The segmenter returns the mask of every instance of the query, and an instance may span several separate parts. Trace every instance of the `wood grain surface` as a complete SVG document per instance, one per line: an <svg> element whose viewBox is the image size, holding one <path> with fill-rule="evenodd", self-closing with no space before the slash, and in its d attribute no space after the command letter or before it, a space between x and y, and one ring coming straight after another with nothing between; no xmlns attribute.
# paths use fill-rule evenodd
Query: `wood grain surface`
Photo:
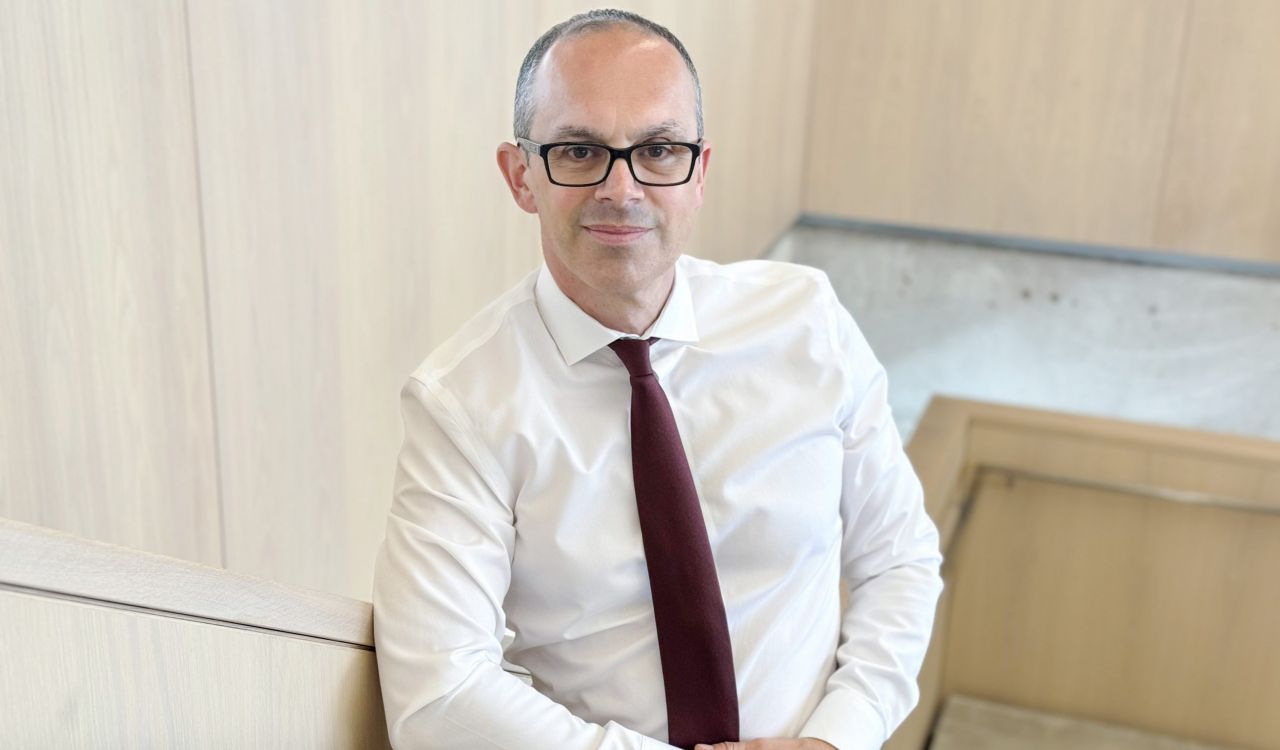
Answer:
<svg viewBox="0 0 1280 750"><path fill-rule="evenodd" d="M1232 260L1280 263L1280 74L1280 45L1274 44L1280 6L1272 0L1144 0L1136 2L1029 0L976 0L959 4L944 0L822 0L818 3L804 211L824 216L1137 250L1175 252Z"/></svg>
<svg viewBox="0 0 1280 750"><path fill-rule="evenodd" d="M214 565L222 563L215 443L185 27L181 4L151 0L117 6L61 0L0 4L0 515Z"/></svg>
<svg viewBox="0 0 1280 750"><path fill-rule="evenodd" d="M0 746L18 748L55 747L80 748L123 747L220 748L389 748L373 651L363 649L0 589L0 661L0 703L10 719L0 723Z"/></svg>
<svg viewBox="0 0 1280 750"><path fill-rule="evenodd" d="M541 262L537 221L514 206L496 166L495 147L511 137L511 108L517 70L528 48L541 32L590 4L559 1L509 5L391 2L357 6L339 2L308 4L192 1L190 29L204 210L228 568L367 599L376 548L382 537L401 432L397 395L409 372L456 327ZM689 252L724 260L757 257L797 215L802 161L794 152L760 144L800 140L806 104L811 3L622 3L669 25L691 51L703 79L707 136L714 144L705 211Z"/></svg>
<svg viewBox="0 0 1280 750"><path fill-rule="evenodd" d="M1273 640L1280 627L1280 517L1280 444L1253 438L938 397L930 405L907 451L926 491L926 505L943 533L945 588L921 680L921 703L886 746L892 750L920 748L946 697L956 693L1203 742L1240 747L1270 747L1280 742L1280 727L1269 707L1280 700L1280 653Z"/></svg>
<svg viewBox="0 0 1280 750"><path fill-rule="evenodd" d="M985 475L957 546L950 551L954 601L949 620L944 690L1196 740L1245 747L1273 747L1280 743L1280 718L1272 708L1280 702L1280 651L1274 645L1280 626L1280 515L1199 506L995 473Z"/></svg>

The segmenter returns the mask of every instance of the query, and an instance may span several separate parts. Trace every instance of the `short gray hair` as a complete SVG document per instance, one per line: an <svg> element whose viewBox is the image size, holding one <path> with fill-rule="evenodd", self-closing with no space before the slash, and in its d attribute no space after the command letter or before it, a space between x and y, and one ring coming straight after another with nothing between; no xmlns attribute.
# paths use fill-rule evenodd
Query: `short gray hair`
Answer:
<svg viewBox="0 0 1280 750"><path fill-rule="evenodd" d="M690 56L678 38L666 28L635 13L614 9L595 9L574 16L554 26L542 35L529 50L520 69L516 87L513 124L515 137L529 139L534 115L533 84L536 71L552 45L562 39L621 26L628 25L665 40L671 44L682 57L694 81L697 138L702 139L703 132L702 95L697 73Z"/></svg>

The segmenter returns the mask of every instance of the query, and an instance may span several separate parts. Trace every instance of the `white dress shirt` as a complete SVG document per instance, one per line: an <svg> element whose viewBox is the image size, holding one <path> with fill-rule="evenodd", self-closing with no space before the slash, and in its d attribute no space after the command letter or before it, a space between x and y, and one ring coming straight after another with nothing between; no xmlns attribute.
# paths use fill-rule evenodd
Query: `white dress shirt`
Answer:
<svg viewBox="0 0 1280 750"><path fill-rule="evenodd" d="M399 458L385 538L376 561L373 597L376 651L390 740L396 748L668 749L663 678L633 485L629 423L631 388L627 371L607 344L624 335L597 322L564 295L544 265L475 316L416 369L401 392L405 438ZM759 259L725 265L682 255L663 311L642 338L656 337L651 364L671 404L699 496L727 615L739 698L741 738L816 737L842 750L878 749L919 700L916 683L942 587L937 531L923 508L922 490L890 415L885 372L821 270ZM839 609L842 577L849 606Z"/></svg>

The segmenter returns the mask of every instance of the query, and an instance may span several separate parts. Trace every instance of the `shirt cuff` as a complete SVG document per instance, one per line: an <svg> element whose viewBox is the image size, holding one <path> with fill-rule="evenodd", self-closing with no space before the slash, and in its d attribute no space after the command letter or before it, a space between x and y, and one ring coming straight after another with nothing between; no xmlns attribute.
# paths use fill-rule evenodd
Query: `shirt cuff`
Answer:
<svg viewBox="0 0 1280 750"><path fill-rule="evenodd" d="M829 691L820 702L798 735L802 738L808 737L826 741L839 750L879 750L887 739L883 719L865 698L848 688Z"/></svg>

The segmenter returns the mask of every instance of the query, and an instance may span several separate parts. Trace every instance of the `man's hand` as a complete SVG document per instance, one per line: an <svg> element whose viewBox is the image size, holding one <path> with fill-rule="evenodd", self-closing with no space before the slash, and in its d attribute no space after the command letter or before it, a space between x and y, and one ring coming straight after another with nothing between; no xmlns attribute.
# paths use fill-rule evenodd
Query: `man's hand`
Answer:
<svg viewBox="0 0 1280 750"><path fill-rule="evenodd" d="M802 738L798 739L758 739L745 742L724 742L713 745L699 744L695 746L695 750L837 750L834 746L822 740L811 738Z"/></svg>

